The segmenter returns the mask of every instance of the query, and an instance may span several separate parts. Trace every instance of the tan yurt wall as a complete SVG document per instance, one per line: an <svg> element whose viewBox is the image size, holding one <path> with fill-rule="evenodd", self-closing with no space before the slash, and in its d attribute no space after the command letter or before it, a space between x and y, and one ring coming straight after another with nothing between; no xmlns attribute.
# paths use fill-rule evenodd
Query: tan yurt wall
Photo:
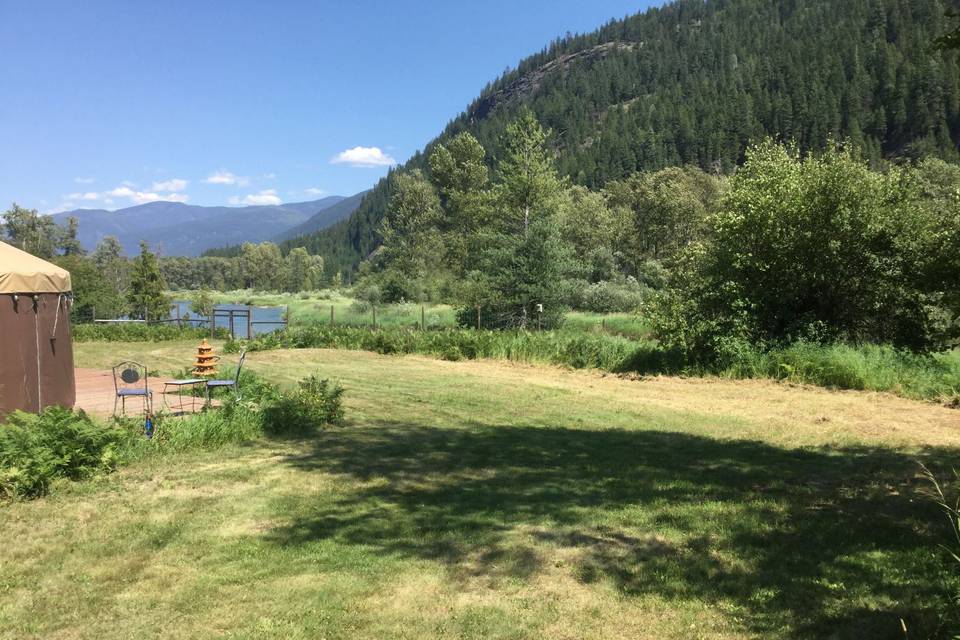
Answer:
<svg viewBox="0 0 960 640"><path fill-rule="evenodd" d="M72 407L75 401L75 384L69 312L71 301L71 281L68 271L0 242L0 416L17 409L35 412L52 405Z"/></svg>

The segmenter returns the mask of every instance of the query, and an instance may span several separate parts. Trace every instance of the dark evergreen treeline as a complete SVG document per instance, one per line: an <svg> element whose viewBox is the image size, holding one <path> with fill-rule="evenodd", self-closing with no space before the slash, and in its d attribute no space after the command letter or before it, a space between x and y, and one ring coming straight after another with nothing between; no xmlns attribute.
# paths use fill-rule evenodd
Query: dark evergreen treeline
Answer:
<svg viewBox="0 0 960 640"><path fill-rule="evenodd" d="M471 132L495 160L505 127L525 105L551 130L559 171L581 185L597 187L640 170L654 170L672 165L695 164L709 171L728 171L741 162L749 141L768 135L797 143L801 151L822 150L830 139L850 139L871 161L936 156L956 162L960 137L960 76L956 52L945 51L934 44L948 28L947 10L960 6L958 0L683 0L608 24L593 33L562 38L486 87L477 100L404 168L423 168L432 145L465 130ZM297 245L324 256L329 272L350 272L379 245L377 230L390 198L392 176L378 183L352 217L327 230L286 243L285 250Z"/></svg>

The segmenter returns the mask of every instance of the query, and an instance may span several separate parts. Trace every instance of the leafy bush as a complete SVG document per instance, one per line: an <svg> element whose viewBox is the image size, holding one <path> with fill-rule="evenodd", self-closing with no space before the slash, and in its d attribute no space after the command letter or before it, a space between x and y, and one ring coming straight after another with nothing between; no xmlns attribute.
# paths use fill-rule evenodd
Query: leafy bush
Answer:
<svg viewBox="0 0 960 640"><path fill-rule="evenodd" d="M158 342L185 339L200 339L210 337L210 332L208 328L184 327L180 328L175 324L122 323L118 324L95 323L74 325L72 329L73 340L77 342ZM215 330L215 337L223 339L229 337L229 330L221 328Z"/></svg>
<svg viewBox="0 0 960 640"><path fill-rule="evenodd" d="M750 148L745 166L735 175L719 212L711 220L710 240L687 247L673 267L668 293L659 297L654 309L654 328L659 339L704 361L728 361L740 343L773 347L799 341L885 343L920 351L942 345L943 329L931 310L941 283L926 275L930 262L947 261L956 253L937 248L937 238L947 233L930 231L938 218L951 219L927 206L910 170L891 169L887 175L874 172L848 148L828 150L823 156L801 158L795 150L769 142Z"/></svg>
<svg viewBox="0 0 960 640"><path fill-rule="evenodd" d="M111 469L118 463L120 448L128 436L123 430L106 426L93 421L82 411L75 412L59 407L50 407L38 415L15 411L0 428L0 496L23 498L35 497L46 493L55 478L78 479L97 472Z"/></svg>
<svg viewBox="0 0 960 640"><path fill-rule="evenodd" d="M588 285L579 294L576 306L581 309L599 313L630 312L640 309L646 301L646 288L639 284L637 280L631 277L622 283L606 282L600 282Z"/></svg>
<svg viewBox="0 0 960 640"><path fill-rule="evenodd" d="M335 384L314 374L299 381L296 391L282 394L263 410L264 430L270 436L306 436L327 425L342 425L344 417L342 402L343 389L339 384Z"/></svg>

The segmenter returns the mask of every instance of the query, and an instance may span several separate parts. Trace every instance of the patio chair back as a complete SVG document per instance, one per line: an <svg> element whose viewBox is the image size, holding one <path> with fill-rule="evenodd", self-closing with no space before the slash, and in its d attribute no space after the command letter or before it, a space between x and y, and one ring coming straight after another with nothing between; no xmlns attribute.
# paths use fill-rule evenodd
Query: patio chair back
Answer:
<svg viewBox="0 0 960 640"><path fill-rule="evenodd" d="M125 415L126 398L142 398L144 413L148 415L152 413L152 392L149 387L147 366L134 361L123 361L112 367L112 375L115 388L114 415L117 415L117 407L118 401L122 401L122 410Z"/></svg>
<svg viewBox="0 0 960 640"><path fill-rule="evenodd" d="M146 366L134 361L124 361L112 367L113 380L117 394L124 390L148 390L148 372Z"/></svg>
<svg viewBox="0 0 960 640"><path fill-rule="evenodd" d="M242 368L245 360L246 354L246 350L241 351L236 371L234 379L234 383L239 386L239 379Z"/></svg>

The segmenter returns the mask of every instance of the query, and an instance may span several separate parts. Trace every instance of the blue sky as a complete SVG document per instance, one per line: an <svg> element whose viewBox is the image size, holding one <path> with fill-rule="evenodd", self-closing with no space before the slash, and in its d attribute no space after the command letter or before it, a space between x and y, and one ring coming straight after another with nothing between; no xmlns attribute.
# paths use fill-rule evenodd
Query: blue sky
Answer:
<svg viewBox="0 0 960 640"><path fill-rule="evenodd" d="M465 108L487 82L563 33L591 31L606 21L645 9L653 0L534 0L478 2L375 1L333 2L21 2L0 1L0 211L14 201L47 213L77 207L115 209L160 198L206 205L253 204L309 200L328 194L348 195L372 186L391 162L403 162Z"/></svg>

